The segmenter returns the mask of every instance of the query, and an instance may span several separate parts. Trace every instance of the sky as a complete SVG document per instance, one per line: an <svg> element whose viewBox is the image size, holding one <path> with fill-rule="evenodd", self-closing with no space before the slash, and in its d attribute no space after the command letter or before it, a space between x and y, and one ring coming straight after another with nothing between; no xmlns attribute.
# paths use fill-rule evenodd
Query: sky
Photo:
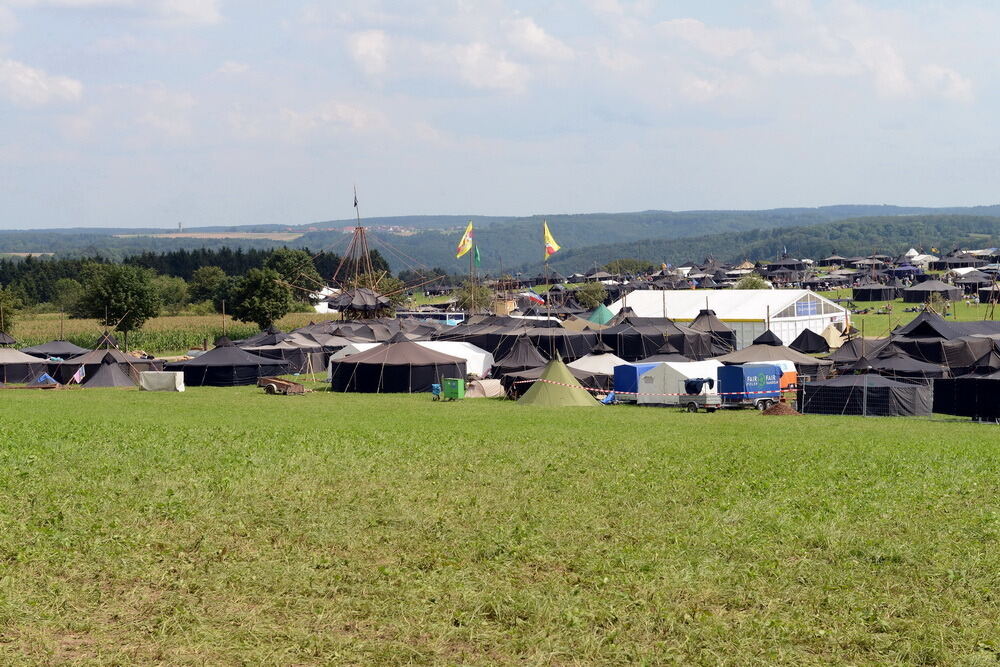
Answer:
<svg viewBox="0 0 1000 667"><path fill-rule="evenodd" d="M353 187L357 187L361 216L428 214L522 215L573 212L756 208L852 203L951 206L1000 202L1000 3L963 0L773 0L767 1L505 0L0 0L0 229L60 227L161 227L254 224L296 224L353 217Z"/></svg>

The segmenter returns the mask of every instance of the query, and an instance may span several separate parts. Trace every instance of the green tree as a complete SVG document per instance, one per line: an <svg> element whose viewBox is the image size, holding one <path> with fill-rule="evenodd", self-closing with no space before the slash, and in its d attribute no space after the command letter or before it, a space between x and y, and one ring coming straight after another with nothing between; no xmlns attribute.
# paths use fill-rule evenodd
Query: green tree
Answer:
<svg viewBox="0 0 1000 667"><path fill-rule="evenodd" d="M76 303L81 297L83 293L83 287L77 280L70 278L59 278L53 285L53 295L52 302L63 312L71 312L74 308Z"/></svg>
<svg viewBox="0 0 1000 667"><path fill-rule="evenodd" d="M124 343L127 348L128 333L142 328L147 320L157 316L160 310L160 296L154 284L152 271L129 265L90 263L82 268L82 293L71 311L72 316L99 320L104 327L111 327L124 334Z"/></svg>
<svg viewBox="0 0 1000 667"><path fill-rule="evenodd" d="M633 274L645 273L655 268L653 263L648 261L632 258L621 258L604 265L603 270L609 273L616 274L628 273Z"/></svg>
<svg viewBox="0 0 1000 667"><path fill-rule="evenodd" d="M14 329L19 311L22 306L22 301L18 295L9 287L0 287L0 332L11 334Z"/></svg>
<svg viewBox="0 0 1000 667"><path fill-rule="evenodd" d="M461 287L454 292L454 296L458 308L465 310L487 310L492 307L494 295L490 289L481 283L472 283L466 280Z"/></svg>
<svg viewBox="0 0 1000 667"><path fill-rule="evenodd" d="M734 289L745 290L770 289L771 287L763 277L755 273L751 273L742 277L736 284Z"/></svg>
<svg viewBox="0 0 1000 667"><path fill-rule="evenodd" d="M286 248L281 248L274 251L264 263L264 268L275 271L280 277L281 281L289 288L292 295L295 300L309 303L313 294L325 285L314 265L312 257L308 252Z"/></svg>
<svg viewBox="0 0 1000 667"><path fill-rule="evenodd" d="M183 279L172 276L161 276L154 277L153 282L158 294L164 310L170 314L177 314L186 305L188 297L188 285Z"/></svg>
<svg viewBox="0 0 1000 667"><path fill-rule="evenodd" d="M583 306L587 308L595 308L602 303L607 297L607 291L605 285L599 282L588 282L576 290L575 294L576 300Z"/></svg>
<svg viewBox="0 0 1000 667"><path fill-rule="evenodd" d="M209 301L214 299L220 286L226 281L227 277L226 273L219 267L215 266L204 266L193 271L189 284L188 289L190 300L193 302Z"/></svg>
<svg viewBox="0 0 1000 667"><path fill-rule="evenodd" d="M289 288L284 284L281 276L272 269L251 269L241 278L237 280L230 295L232 303L231 310L234 319L245 322L254 322L263 330L292 310L294 301Z"/></svg>

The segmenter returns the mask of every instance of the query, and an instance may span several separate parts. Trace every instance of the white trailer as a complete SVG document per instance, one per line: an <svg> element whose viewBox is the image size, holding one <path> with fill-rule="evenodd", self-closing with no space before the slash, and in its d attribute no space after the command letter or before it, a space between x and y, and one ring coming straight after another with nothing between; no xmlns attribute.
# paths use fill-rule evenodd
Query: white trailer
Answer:
<svg viewBox="0 0 1000 667"><path fill-rule="evenodd" d="M641 405L666 406L683 406L693 413L700 408L714 409L721 405L721 399L718 393L718 384L717 369L724 364L715 360L687 362L663 362L653 369L640 376L637 403ZM690 395L685 386L686 381L700 378L712 379L712 383L705 383L697 395Z"/></svg>

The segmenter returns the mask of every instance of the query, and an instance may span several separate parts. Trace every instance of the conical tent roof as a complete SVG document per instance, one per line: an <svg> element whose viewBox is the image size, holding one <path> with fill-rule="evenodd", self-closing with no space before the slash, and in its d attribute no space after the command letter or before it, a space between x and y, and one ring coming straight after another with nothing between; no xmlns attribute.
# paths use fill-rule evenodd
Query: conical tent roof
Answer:
<svg viewBox="0 0 1000 667"><path fill-rule="evenodd" d="M811 354L826 353L830 351L830 347L826 339L822 336L809 329L804 329L789 346L792 349L802 353Z"/></svg>
<svg viewBox="0 0 1000 667"><path fill-rule="evenodd" d="M602 325L608 323L614 316L610 310L603 304L599 304L589 316L587 319L591 322Z"/></svg>
<svg viewBox="0 0 1000 667"><path fill-rule="evenodd" d="M391 340L374 348L345 357L341 361L353 364L400 365L432 365L465 364L465 359L456 357L432 350L406 339L398 340Z"/></svg>
<svg viewBox="0 0 1000 667"><path fill-rule="evenodd" d="M831 361L816 358L801 353L784 346L754 344L738 351L717 357L715 358L725 364L742 364L747 362L768 361L788 360L799 366L813 367L833 365Z"/></svg>
<svg viewBox="0 0 1000 667"><path fill-rule="evenodd" d="M122 370L120 365L116 363L102 363L96 373L84 381L83 386L89 388L135 387L136 384L129 375Z"/></svg>
<svg viewBox="0 0 1000 667"><path fill-rule="evenodd" d="M34 356L43 357L52 357L69 358L91 351L64 340L57 340L46 343L40 345L23 348L21 351Z"/></svg>
<svg viewBox="0 0 1000 667"><path fill-rule="evenodd" d="M548 362L547 358L535 347L527 336L522 334L517 336L511 349L506 356L494 364L494 370L500 373L543 366Z"/></svg>
<svg viewBox="0 0 1000 667"><path fill-rule="evenodd" d="M103 349L118 348L119 346L119 342L116 337L107 330L104 330L94 346L95 349L105 348Z"/></svg>
<svg viewBox="0 0 1000 667"><path fill-rule="evenodd" d="M567 407L571 406L590 407L601 405L579 382L573 375L561 359L557 358L548 362L538 381L534 382L525 394L518 400L519 404L549 407Z"/></svg>
<svg viewBox="0 0 1000 667"><path fill-rule="evenodd" d="M174 366L193 367L259 366L271 366L282 365L282 362L252 354L236 346L231 341L224 342L206 353L192 359L172 363L168 365L168 370Z"/></svg>
<svg viewBox="0 0 1000 667"><path fill-rule="evenodd" d="M752 341L753 345L783 346L784 344L780 338L769 329L768 329Z"/></svg>
<svg viewBox="0 0 1000 667"><path fill-rule="evenodd" d="M328 299L329 305L339 310L350 310L360 312L373 312L390 307L391 303L388 298L368 288L356 288L344 292Z"/></svg>
<svg viewBox="0 0 1000 667"><path fill-rule="evenodd" d="M0 331L0 346L7 345L16 345L16 340L11 336L5 332Z"/></svg>

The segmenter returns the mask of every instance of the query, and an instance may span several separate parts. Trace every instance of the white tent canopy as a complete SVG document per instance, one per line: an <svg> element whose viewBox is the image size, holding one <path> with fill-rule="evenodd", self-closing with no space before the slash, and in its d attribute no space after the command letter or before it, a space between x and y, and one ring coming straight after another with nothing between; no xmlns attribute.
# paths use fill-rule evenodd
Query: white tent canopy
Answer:
<svg viewBox="0 0 1000 667"><path fill-rule="evenodd" d="M629 363L611 352L598 354L591 353L572 362L567 364L568 367L586 372L609 375L614 375L614 367L620 365Z"/></svg>
<svg viewBox="0 0 1000 667"><path fill-rule="evenodd" d="M412 341L420 346L451 356L466 360L466 368L468 373L484 377L490 372L494 363L494 358L492 354L470 343L454 341ZM351 355L366 351L381 345L383 343L365 343L355 342L346 346L331 356L330 361L335 361ZM330 365L327 369L328 379L330 375Z"/></svg>
<svg viewBox="0 0 1000 667"><path fill-rule="evenodd" d="M848 316L845 308L809 290L801 289L766 289L762 290L636 290L610 305L609 309L616 314L624 307L631 308L639 317L658 318L666 317L681 322L694 320L702 309L710 309L737 333L737 347L742 348L767 329L770 320L770 328L787 346L806 328L821 334L831 322L845 322Z"/></svg>

